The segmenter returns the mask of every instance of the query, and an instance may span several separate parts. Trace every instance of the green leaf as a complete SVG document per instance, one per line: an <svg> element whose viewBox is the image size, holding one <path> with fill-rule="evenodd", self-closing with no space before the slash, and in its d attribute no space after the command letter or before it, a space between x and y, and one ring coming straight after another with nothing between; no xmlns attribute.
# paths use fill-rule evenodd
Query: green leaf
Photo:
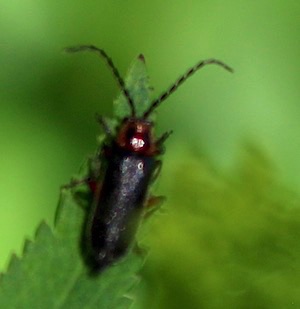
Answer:
<svg viewBox="0 0 300 309"><path fill-rule="evenodd" d="M150 103L150 92L149 79L143 55L140 55L133 63L130 68L125 81L126 88L134 102L137 114L137 115L141 115L149 107ZM130 110L128 102L122 92L114 103L114 113L117 118L122 118L126 116L130 116Z"/></svg>
<svg viewBox="0 0 300 309"><path fill-rule="evenodd" d="M132 301L123 298L137 282L136 272L143 266L143 257L131 253L117 264L105 270L97 276L90 276L88 268L83 261L80 250L80 243L82 228L85 218L85 212L74 199L71 192L64 190L61 195L61 199L58 210L59 214L53 232L46 223L42 222L37 230L34 242L26 241L24 248L24 255L22 259L13 256L7 273L2 275L0 283L0 308L124 308L124 304Z"/></svg>
<svg viewBox="0 0 300 309"><path fill-rule="evenodd" d="M53 231L44 221L37 229L34 241L25 240L23 257L19 258L13 255L6 274L2 274L0 280L0 307L5 309L16 308L87 308L128 308L133 301L126 296L138 281L137 273L141 268L144 262L144 257L140 254L131 252L113 266L109 267L99 274L91 276L89 268L84 262L81 251L82 230L85 223L87 210L80 206L71 190L63 189L61 194ZM142 106L148 92L148 82L143 61L139 57L131 69L127 81L128 88L135 101ZM122 104L128 106L127 102L121 96L117 103L118 107L116 113L118 117L123 117L127 110L121 108ZM80 176L84 178L85 174Z"/></svg>

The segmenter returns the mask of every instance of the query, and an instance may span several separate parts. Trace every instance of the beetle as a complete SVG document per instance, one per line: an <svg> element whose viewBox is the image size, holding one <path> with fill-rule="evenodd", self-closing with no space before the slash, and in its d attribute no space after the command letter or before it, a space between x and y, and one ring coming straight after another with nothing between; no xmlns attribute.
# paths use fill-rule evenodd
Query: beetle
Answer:
<svg viewBox="0 0 300 309"><path fill-rule="evenodd" d="M101 163L101 169L90 183L96 184L92 208L87 226L87 245L89 257L95 269L100 270L114 263L124 256L133 243L136 232L149 203L150 199L148 195L149 187L160 170L161 162L157 157L163 153L163 144L173 131L169 131L156 138L153 132L154 124L149 118L159 105L165 100L185 81L198 70L208 64L216 64L233 73L233 69L218 59L208 59L199 62L179 78L171 87L152 102L142 116L137 116L135 104L118 70L109 56L103 50L91 45L79 46L66 48L66 52L76 52L89 51L97 53L106 61L117 81L126 99L130 109L130 115L121 120L117 126L116 132L112 132L104 118L99 116L98 120L102 126L106 135L105 140L96 159ZM139 56L143 61L143 55Z"/></svg>

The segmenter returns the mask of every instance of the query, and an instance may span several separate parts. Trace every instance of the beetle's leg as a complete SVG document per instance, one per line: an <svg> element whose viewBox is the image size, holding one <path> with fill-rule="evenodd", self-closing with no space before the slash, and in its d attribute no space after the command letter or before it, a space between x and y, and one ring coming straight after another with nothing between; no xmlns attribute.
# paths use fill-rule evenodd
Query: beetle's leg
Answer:
<svg viewBox="0 0 300 309"><path fill-rule="evenodd" d="M161 209L160 208L162 204L166 199L164 196L150 196L145 206L145 210L143 216L144 219L148 219L151 215L159 209Z"/></svg>
<svg viewBox="0 0 300 309"><path fill-rule="evenodd" d="M71 183L66 184L61 186L61 189L71 189L78 186L82 184L86 184L90 181L90 177L86 177L88 178L78 179L76 179L72 178L70 182Z"/></svg>
<svg viewBox="0 0 300 309"><path fill-rule="evenodd" d="M158 177L160 173L162 166L162 161L158 160L157 160L155 164L156 164L154 172L152 176L151 181L154 182Z"/></svg>
<svg viewBox="0 0 300 309"><path fill-rule="evenodd" d="M171 129L170 131L168 131L164 133L156 140L155 144L157 149L161 149L163 145L163 144L165 141L173 132Z"/></svg>
<svg viewBox="0 0 300 309"><path fill-rule="evenodd" d="M147 218L159 208L163 202L164 202L165 198L164 196L150 196L146 202L145 206L144 217L145 218ZM162 161L158 160L157 160L155 164L156 164L153 176L152 177L151 181L154 182L157 178L160 173L162 165Z"/></svg>
<svg viewBox="0 0 300 309"><path fill-rule="evenodd" d="M72 189L83 184L87 184L90 188L93 193L96 189L96 185L98 181L99 175L100 175L101 163L97 154L96 156L90 157L88 160L87 164L88 168L88 172L87 172L89 176L86 177L81 179L72 178L70 182L70 183L61 186L61 189Z"/></svg>
<svg viewBox="0 0 300 309"><path fill-rule="evenodd" d="M148 252L148 250L147 249L140 246L139 245L136 241L135 241L133 245L132 250L136 255L144 257L147 256Z"/></svg>

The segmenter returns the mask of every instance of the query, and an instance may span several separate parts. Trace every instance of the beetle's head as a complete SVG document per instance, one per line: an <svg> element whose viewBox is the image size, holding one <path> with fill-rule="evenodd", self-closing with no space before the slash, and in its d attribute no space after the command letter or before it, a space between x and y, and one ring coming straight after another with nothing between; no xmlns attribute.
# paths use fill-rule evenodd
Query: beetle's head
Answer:
<svg viewBox="0 0 300 309"><path fill-rule="evenodd" d="M150 155L156 152L156 145L154 140L153 131L153 122L143 119L133 118L125 118L122 123L118 131L117 138L117 145L125 150L144 155Z"/></svg>

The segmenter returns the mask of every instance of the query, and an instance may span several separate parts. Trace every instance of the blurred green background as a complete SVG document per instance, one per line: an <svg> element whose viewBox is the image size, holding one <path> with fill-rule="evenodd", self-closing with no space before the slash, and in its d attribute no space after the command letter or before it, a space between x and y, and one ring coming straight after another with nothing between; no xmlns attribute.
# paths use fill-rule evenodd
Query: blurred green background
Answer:
<svg viewBox="0 0 300 309"><path fill-rule="evenodd" d="M102 60L93 55L67 55L62 52L63 47L81 44L92 44L104 48L124 75L132 60L141 52L145 55L151 82L154 88L154 98L164 90L181 74L200 59L213 57L223 60L235 69L235 74L230 74L213 65L200 71L160 107L157 119L158 132L173 129L175 134L168 140L165 158L166 171L176 167L178 160L190 162L190 151L204 155L211 160L216 168L225 173L234 165L243 140L251 140L265 151L272 159L283 182L295 191L299 191L300 117L299 93L300 41L300 3L296 1L180 1L58 1L8 1L0 0L0 101L1 107L0 156L1 178L0 211L0 269L4 270L12 252L20 253L25 236L32 238L37 224L43 219L52 224L61 185L67 183L87 156L96 149L96 136L101 130L94 120L94 113L112 116L112 100L116 97L118 90L116 83ZM158 191L168 196L176 190L165 186L167 191ZM168 183L167 175L160 181Z"/></svg>

